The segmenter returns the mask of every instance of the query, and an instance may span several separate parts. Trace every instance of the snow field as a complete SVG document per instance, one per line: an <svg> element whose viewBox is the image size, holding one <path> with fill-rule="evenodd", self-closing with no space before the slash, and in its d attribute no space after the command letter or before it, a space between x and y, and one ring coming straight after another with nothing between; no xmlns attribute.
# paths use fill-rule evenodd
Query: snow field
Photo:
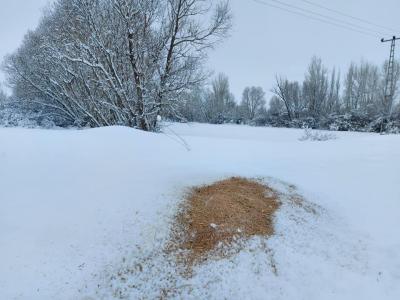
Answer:
<svg viewBox="0 0 400 300"><path fill-rule="evenodd" d="M0 299L43 299L154 298L161 292L176 298L285 299L400 299L400 192L398 188L400 164L400 136L357 133L335 133L338 139L325 141L298 141L304 131L292 129L260 128L230 125L170 124L165 128L165 134L152 134L121 127L114 127L89 130L48 130L0 129ZM300 194L316 208L317 215L286 201L276 216L276 235L267 240L256 238L248 242L248 247L236 256L198 266L192 279L180 277L172 260L161 251L168 236L171 219L187 187L211 182L229 176L262 177L268 183L284 193L293 191L288 183L296 186Z"/></svg>

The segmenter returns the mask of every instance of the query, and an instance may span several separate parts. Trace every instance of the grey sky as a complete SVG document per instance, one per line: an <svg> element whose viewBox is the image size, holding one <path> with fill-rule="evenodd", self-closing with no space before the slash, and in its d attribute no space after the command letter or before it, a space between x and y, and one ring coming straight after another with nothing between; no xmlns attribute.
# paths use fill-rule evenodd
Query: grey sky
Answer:
<svg viewBox="0 0 400 300"><path fill-rule="evenodd" d="M229 76L232 90L238 101L245 86L254 85L261 86L268 92L273 85L275 75L285 75L290 79L301 80L308 64L313 54L321 57L325 65L331 68L335 66L344 72L351 61L359 61L363 59L380 64L386 59L389 53L389 44L383 44L379 42L380 34L373 33L376 37L369 36L312 20L264 5L257 3L252 0L231 0L235 25L230 38L210 54L209 67L217 72L224 72ZM0 0L0 57L15 50L21 42L26 31L33 28L37 25L43 8L49 0ZM400 25L398 14L400 7L400 0L309 0L386 27L398 28L399 32L393 32L364 24L351 19L344 19L348 22L356 23L374 30L387 32L387 37L394 34L400 35ZM300 0L279 0L287 3L315 11L336 18L343 19L343 17L311 6ZM261 0L279 6L276 0ZM0 73L0 80L4 78Z"/></svg>
<svg viewBox="0 0 400 300"><path fill-rule="evenodd" d="M20 44L25 34L28 30L36 27L39 21L43 9L47 4L49 0L0 0L0 59L2 62L4 55L5 55L14 51ZM0 82L4 80L4 76L0 71Z"/></svg>

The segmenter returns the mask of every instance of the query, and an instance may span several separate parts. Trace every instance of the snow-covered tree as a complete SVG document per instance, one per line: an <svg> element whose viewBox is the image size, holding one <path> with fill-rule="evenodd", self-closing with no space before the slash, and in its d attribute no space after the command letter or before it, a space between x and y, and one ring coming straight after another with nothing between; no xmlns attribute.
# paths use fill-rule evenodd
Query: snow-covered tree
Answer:
<svg viewBox="0 0 400 300"><path fill-rule="evenodd" d="M285 78L280 77L276 77L276 82L275 86L272 90L276 97L281 100L284 105L286 109L286 113L290 121L294 118L299 118L304 110L306 109L306 105L304 100L302 96L300 86L298 82L291 82Z"/></svg>
<svg viewBox="0 0 400 300"><path fill-rule="evenodd" d="M206 79L202 66L209 49L213 47L227 35L231 25L231 15L228 1L193 0L58 0L44 16L40 24L36 30L27 34L21 48L6 60L5 69L17 97L26 101L38 104L49 113L60 116L78 125L102 126L116 124L134 126L144 130L156 130L158 115L178 115L179 102L183 94Z"/></svg>
<svg viewBox="0 0 400 300"><path fill-rule="evenodd" d="M233 118L234 117L236 105L234 97L230 90L229 82L229 78L224 74L220 73L211 83L211 90L207 94L205 102L206 116L207 121L213 123L222 123Z"/></svg>
<svg viewBox="0 0 400 300"><path fill-rule="evenodd" d="M313 57L307 71L303 85L303 89L302 93L305 100L308 104L308 110L310 115L314 116L318 116L321 112L326 102L328 93L328 70L324 67L320 58Z"/></svg>
<svg viewBox="0 0 400 300"><path fill-rule="evenodd" d="M265 97L265 93L261 87L246 87L243 92L240 106L243 113L243 116L250 121L254 119L257 115L265 106L266 102Z"/></svg>
<svg viewBox="0 0 400 300"><path fill-rule="evenodd" d="M1 85L1 82L0 84L0 106L6 101L7 97L7 96L3 89Z"/></svg>
<svg viewBox="0 0 400 300"><path fill-rule="evenodd" d="M347 112L353 111L357 111L363 114L368 114L370 115L375 113L376 105L382 96L382 77L380 76L378 67L366 62L361 62L361 64L357 65L353 63L350 66L346 77L344 95L343 99L345 108Z"/></svg>
<svg viewBox="0 0 400 300"><path fill-rule="evenodd" d="M324 110L326 114L335 113L339 113L341 108L341 104L340 93L341 83L340 72L336 72L336 71L335 67L331 73L331 78L329 84L328 95Z"/></svg>
<svg viewBox="0 0 400 300"><path fill-rule="evenodd" d="M179 110L179 115L182 116L185 121L194 122L207 122L206 101L207 94L207 90L202 87L203 86L198 86L189 92L184 95Z"/></svg>
<svg viewBox="0 0 400 300"><path fill-rule="evenodd" d="M278 96L274 96L270 99L269 104L268 113L273 116L279 117L281 116L285 113L285 109L286 110L284 105L280 98Z"/></svg>

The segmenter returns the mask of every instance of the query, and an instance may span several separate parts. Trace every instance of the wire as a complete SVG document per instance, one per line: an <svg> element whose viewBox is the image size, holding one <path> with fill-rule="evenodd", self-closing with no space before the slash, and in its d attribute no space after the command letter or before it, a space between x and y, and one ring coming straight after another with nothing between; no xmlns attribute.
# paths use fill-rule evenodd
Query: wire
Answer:
<svg viewBox="0 0 400 300"><path fill-rule="evenodd" d="M334 9L330 8L314 2L307 0L300 0L310 5L327 10L328 11L335 13L339 15L353 19L363 23L378 27L382 29L398 32L399 30L392 28L380 25L364 19L357 17L351 15Z"/></svg>
<svg viewBox="0 0 400 300"><path fill-rule="evenodd" d="M379 31L373 30L370 29L344 20L339 19L326 15L307 9L281 1L277 0L267 0L269 1L277 3L300 11L320 17L342 24L342 23L346 25L347 26L353 27L358 30L368 31L373 31L378 34L381 35L386 35L386 33L383 33ZM265 2L263 1L256 1L259 2Z"/></svg>
<svg viewBox="0 0 400 300"><path fill-rule="evenodd" d="M351 27L346 26L339 23L328 21L324 19L312 16L296 11L295 11L275 5L264 1L258 0L252 0L257 3L268 6L284 11L294 14L298 15L311 19L324 23L332 25L338 27L343 28L348 30L377 38L377 36L373 34L372 34L368 31L361 30L355 29Z"/></svg>

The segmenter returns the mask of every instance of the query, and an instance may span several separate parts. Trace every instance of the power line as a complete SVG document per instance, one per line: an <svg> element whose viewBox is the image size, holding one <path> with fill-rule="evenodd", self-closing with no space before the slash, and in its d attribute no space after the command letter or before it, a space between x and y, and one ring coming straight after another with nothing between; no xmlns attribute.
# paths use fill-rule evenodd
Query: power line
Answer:
<svg viewBox="0 0 400 300"><path fill-rule="evenodd" d="M324 23L328 24L345 29L355 32L374 37L375 38L378 36L367 31L355 29L351 27L346 26L339 23L329 21L325 19L320 18L310 15L282 7L263 1L259 0L252 0L256 3L275 8L284 11L301 16Z"/></svg>
<svg viewBox="0 0 400 300"><path fill-rule="evenodd" d="M268 1L277 3L284 6L288 7L293 8L302 12L303 12L330 20L331 21L355 28L355 29L369 32L372 31L379 35L383 35L387 34L385 33L367 28L363 26L339 19L323 14L307 9L294 5L278 0L268 0ZM264 1L256 1L259 2L266 2Z"/></svg>
<svg viewBox="0 0 400 300"><path fill-rule="evenodd" d="M322 5L308 0L300 0L308 4L337 14L345 17L350 18L369 25L375 26L379 28L391 31L399 31L399 30L392 28L380 25L364 19L357 17L351 15Z"/></svg>

